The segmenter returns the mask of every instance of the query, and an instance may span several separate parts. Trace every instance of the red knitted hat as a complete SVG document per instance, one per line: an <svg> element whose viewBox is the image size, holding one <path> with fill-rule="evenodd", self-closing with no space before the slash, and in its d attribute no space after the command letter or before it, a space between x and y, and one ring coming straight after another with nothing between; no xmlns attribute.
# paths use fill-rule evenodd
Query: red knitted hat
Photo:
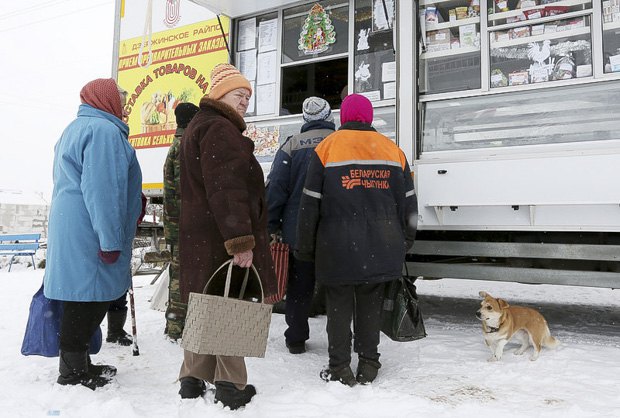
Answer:
<svg viewBox="0 0 620 418"><path fill-rule="evenodd" d="M111 78L106 79L98 79L91 81L84 86L80 93L80 98L82 103L87 104L95 108L111 114L122 120L122 107L117 84L115 80Z"/></svg>
<svg viewBox="0 0 620 418"><path fill-rule="evenodd" d="M241 74L237 68L230 64L223 64L219 64L214 67L211 73L211 89L208 95L209 98L217 100L229 92L238 88L245 88L252 94L252 89L248 80Z"/></svg>
<svg viewBox="0 0 620 418"><path fill-rule="evenodd" d="M373 109L372 104L368 98L362 95L356 94L353 94L346 96L341 105L340 114L341 124L352 121L356 121L370 124L373 120Z"/></svg>

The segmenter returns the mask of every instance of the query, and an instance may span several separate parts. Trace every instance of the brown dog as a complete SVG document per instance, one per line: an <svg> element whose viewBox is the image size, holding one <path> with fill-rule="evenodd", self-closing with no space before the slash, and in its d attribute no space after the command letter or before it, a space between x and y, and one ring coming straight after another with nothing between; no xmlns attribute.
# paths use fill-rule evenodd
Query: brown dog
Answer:
<svg viewBox="0 0 620 418"><path fill-rule="evenodd" d="M479 295L484 298L481 304L481 308L476 312L476 316L482 321L482 326L485 342L491 350L492 354L488 361L497 361L501 359L504 347L513 336L521 342L521 347L515 351L514 355L522 355L531 344L535 351L529 359L533 361L537 359L542 347L554 348L560 343L557 339L551 336L546 320L539 312L533 309L519 306L510 306L504 299L496 299L484 291L480 291Z"/></svg>

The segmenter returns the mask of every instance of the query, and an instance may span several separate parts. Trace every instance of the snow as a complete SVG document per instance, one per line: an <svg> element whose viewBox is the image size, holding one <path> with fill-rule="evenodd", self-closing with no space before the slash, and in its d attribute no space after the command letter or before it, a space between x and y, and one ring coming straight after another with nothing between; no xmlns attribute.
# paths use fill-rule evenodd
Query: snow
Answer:
<svg viewBox="0 0 620 418"><path fill-rule="evenodd" d="M148 308L156 285L150 285L153 276L136 276L134 280L140 356L132 356L131 348L105 343L93 360L115 365L120 370L113 384L94 392L82 387L65 387L55 384L59 360L19 354L31 297L41 284L43 272L18 263L11 273L0 269L0 292L2 296L0 330L3 340L0 351L0 417L36 417L49 416L72 417L225 417L235 415L247 417L434 417L552 417L620 417L620 398L618 391L620 380L620 302L617 291L606 289L443 279L417 282L429 337L416 342L395 343L382 336L380 348L383 367L373 385L350 388L334 382L325 384L317 375L327 362L327 347L324 316L310 319L311 337L306 354L291 356L284 346L283 334L285 327L283 315L273 314L266 358L247 358L249 381L257 386L258 394L245 409L232 412L213 402L214 393L210 390L204 398L182 401L177 393L179 386L176 380L182 358L181 348L163 336L164 314ZM474 315L479 305L478 290L483 290L517 304L536 307L548 318L552 334L560 338L561 346L555 350L544 349L537 361L529 361L529 351L523 356L511 355L517 345L508 344L501 362L487 363L490 353L483 341L479 323Z"/></svg>

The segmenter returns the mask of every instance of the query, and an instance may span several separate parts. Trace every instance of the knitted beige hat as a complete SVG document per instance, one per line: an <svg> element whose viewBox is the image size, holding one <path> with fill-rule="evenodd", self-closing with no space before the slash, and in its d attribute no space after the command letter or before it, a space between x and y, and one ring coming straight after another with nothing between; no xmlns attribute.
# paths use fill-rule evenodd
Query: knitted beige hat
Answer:
<svg viewBox="0 0 620 418"><path fill-rule="evenodd" d="M241 74L237 68L230 64L218 64L213 69L211 73L211 88L208 97L212 99L217 100L229 92L238 88L245 88L252 93L252 89L248 80Z"/></svg>

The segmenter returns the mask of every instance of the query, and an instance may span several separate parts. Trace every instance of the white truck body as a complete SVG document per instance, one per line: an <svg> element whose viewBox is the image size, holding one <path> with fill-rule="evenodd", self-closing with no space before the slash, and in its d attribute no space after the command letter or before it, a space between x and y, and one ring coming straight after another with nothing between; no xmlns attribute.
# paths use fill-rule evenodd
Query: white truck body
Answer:
<svg viewBox="0 0 620 418"><path fill-rule="evenodd" d="M450 28L460 30L458 21L432 22L434 31L428 31L419 13L446 2L442 0L363 0L376 8L394 5L393 29L396 76L396 97L376 102L375 126L394 139L405 152L413 168L419 205L419 235L407 263L410 273L428 278L453 277L620 288L620 187L615 183L620 176L620 118L615 117L620 104L620 62L613 68L614 59L604 55L604 48L619 41L613 29L620 24L607 21L612 18L597 0L564 0L556 5L569 8L567 16L539 17L548 27L566 25L564 33L529 32L531 45L550 46L558 55L567 44L556 44L562 36L589 54L590 70L583 65L569 79L517 85L517 72L508 74L515 85L494 85L504 81L491 75L491 69L522 58L505 59L501 54L517 54L524 40L504 38L503 31L532 26L529 22L507 20L521 14L520 10L486 13L492 2L480 1L478 16L468 18L480 33L474 60L479 75L477 88L432 92L433 87L468 77L467 68L440 79L433 73L449 67L442 58L473 52L467 49L424 49L429 39ZM238 23L267 13L281 23L290 8L309 9L315 2L276 0L249 1L191 0L196 5L232 18L230 44L234 60L239 60L235 46ZM271 115L246 117L255 127L277 130L280 140L298 129L300 116ZM349 30L348 93L353 93L357 33L351 24ZM293 64L283 59L278 65L275 100L277 108L282 106L283 72ZM352 23L356 18L357 0L344 0ZM284 36L281 24L278 30L279 53ZM395 121L382 117L394 108ZM334 10L342 5L321 1ZM448 0L457 6L465 0ZM543 10L543 4L530 9Z"/></svg>

